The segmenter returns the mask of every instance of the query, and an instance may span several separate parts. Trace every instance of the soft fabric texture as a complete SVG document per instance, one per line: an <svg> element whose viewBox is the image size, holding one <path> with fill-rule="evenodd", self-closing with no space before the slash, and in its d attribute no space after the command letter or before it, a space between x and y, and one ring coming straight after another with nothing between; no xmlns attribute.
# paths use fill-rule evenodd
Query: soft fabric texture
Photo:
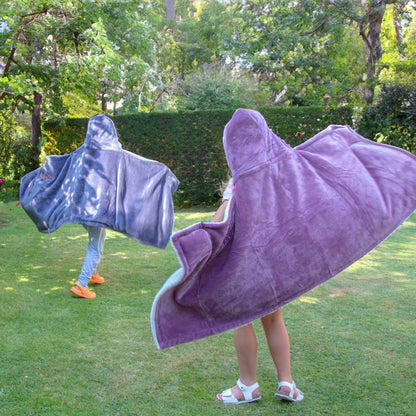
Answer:
<svg viewBox="0 0 416 416"><path fill-rule="evenodd" d="M162 163L147 159L122 149L118 139L115 127L111 119L102 114L90 118L84 144L69 155L49 156L44 166L31 172L22 178L20 189L20 203L41 232L50 233L67 223L76 223L102 227L118 231L141 243L162 248L167 246L172 231L174 220L174 213L172 195L178 187L178 180L170 170Z"/></svg>
<svg viewBox="0 0 416 416"><path fill-rule="evenodd" d="M174 234L171 239L181 266L166 282L154 300L151 316L152 329L156 345L163 348L187 342L239 327L276 310L334 276L370 251L394 231L416 208L416 157L401 149L367 140L347 126L332 125L298 147L292 148L270 130L261 114L256 111L241 109L236 111L224 130L224 148L234 182L234 192L227 206L224 220L220 223L198 223Z"/></svg>

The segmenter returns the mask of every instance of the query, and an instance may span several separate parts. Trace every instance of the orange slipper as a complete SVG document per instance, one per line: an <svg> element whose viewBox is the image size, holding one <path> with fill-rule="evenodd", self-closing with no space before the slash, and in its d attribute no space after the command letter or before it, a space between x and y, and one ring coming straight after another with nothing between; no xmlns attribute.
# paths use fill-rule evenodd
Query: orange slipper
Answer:
<svg viewBox="0 0 416 416"><path fill-rule="evenodd" d="M90 280L90 282L97 284L102 284L106 281L105 280L102 276L100 276L97 271L97 273L93 274Z"/></svg>
<svg viewBox="0 0 416 416"><path fill-rule="evenodd" d="M91 299L96 297L96 293L95 293L91 291L86 287L87 288L82 287L78 282L76 282L74 287L71 288L71 292L80 297L86 298L90 298Z"/></svg>

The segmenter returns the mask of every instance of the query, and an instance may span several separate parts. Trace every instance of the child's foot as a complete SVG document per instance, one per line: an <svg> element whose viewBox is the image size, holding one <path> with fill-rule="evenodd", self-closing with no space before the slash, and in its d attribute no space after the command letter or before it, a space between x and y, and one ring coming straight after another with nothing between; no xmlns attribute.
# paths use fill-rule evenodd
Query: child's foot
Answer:
<svg viewBox="0 0 416 416"><path fill-rule="evenodd" d="M80 297L91 299L96 297L96 294L88 289L88 287L85 287L81 286L77 281L74 286L71 288L71 292Z"/></svg>
<svg viewBox="0 0 416 416"><path fill-rule="evenodd" d="M100 276L97 271L97 273L93 274L90 280L90 282L97 284L102 284L106 281L105 280L102 276Z"/></svg>
<svg viewBox="0 0 416 416"><path fill-rule="evenodd" d="M291 401L296 402L303 400L304 396L302 392L298 389L297 389L294 381L291 383L285 381L281 381L280 383L279 381L277 392L276 390L275 396L282 398L282 399Z"/></svg>
<svg viewBox="0 0 416 416"><path fill-rule="evenodd" d="M230 389L224 391L216 396L218 400L223 402L225 404L239 404L253 402L261 399L259 391L259 386L257 382L249 386L244 385L239 379L237 385Z"/></svg>

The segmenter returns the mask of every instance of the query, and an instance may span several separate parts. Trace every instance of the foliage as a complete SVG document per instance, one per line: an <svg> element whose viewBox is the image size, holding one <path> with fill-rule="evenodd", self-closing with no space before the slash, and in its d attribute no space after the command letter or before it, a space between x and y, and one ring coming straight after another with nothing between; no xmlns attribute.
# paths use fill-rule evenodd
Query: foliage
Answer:
<svg viewBox="0 0 416 416"><path fill-rule="evenodd" d="M13 135L12 133L13 129L16 125L10 117L4 117L2 113L0 113L0 175L5 175L9 173L7 168L11 155Z"/></svg>
<svg viewBox="0 0 416 416"><path fill-rule="evenodd" d="M54 121L45 122L44 133L45 139L44 150L47 155L54 154L60 154L71 153L85 141L85 134L88 122L88 119L67 119L65 124Z"/></svg>
<svg viewBox="0 0 416 416"><path fill-rule="evenodd" d="M278 102L289 102L302 105L340 102L347 101L361 80L364 65L359 63L363 58L363 47L358 43L359 39L343 21L342 17L335 13L329 13L327 7L318 1L296 2L270 1L257 1L236 3L235 18L235 34L233 42L233 56L242 61L251 70L259 74L274 92L274 99Z"/></svg>
<svg viewBox="0 0 416 416"><path fill-rule="evenodd" d="M271 1L261 0L236 2L214 0L206 1L176 0L176 20L164 18L164 0L115 2L108 0L85 2L47 0L5 2L1 12L0 39L0 59L4 72L0 81L1 101L8 97L8 106L14 110L32 111L34 90L44 95L42 110L44 118L58 118L65 114L88 117L99 111L121 113L175 108L176 103L182 105L176 94L193 87L193 80L202 74L204 65L222 65L228 86L247 73L252 88L254 79L263 85L256 90L262 91L262 105L293 103L297 105L359 103L369 82L366 66L368 49L363 40L372 26L368 16L379 11L372 1L360 2L348 0L342 2L309 0L302 2ZM410 83L414 65L414 11L407 0L380 2L380 17L387 5L381 33L385 53L379 66L384 80L397 79L406 71ZM402 34L402 42L394 34L393 28ZM357 26L365 28L359 33Z"/></svg>
<svg viewBox="0 0 416 416"><path fill-rule="evenodd" d="M9 165L8 168L11 173L11 178L14 180L20 180L20 178L38 166L34 165L34 161L33 157L32 148L27 142L26 138L23 136L13 141L12 150L12 156L9 161Z"/></svg>
<svg viewBox="0 0 416 416"><path fill-rule="evenodd" d="M122 115L113 117L123 148L147 158L157 160L167 165L179 179L180 185L174 196L176 206L210 205L217 202L221 196L221 187L229 174L222 143L223 129L235 110L219 110L152 113L143 113L131 115ZM272 129L292 146L296 146L325 128L330 124L351 124L352 109L348 107L335 109L318 107L280 108L260 108L261 112ZM55 123L48 123L45 127L47 153L70 153L84 141L88 119L69 119L65 127Z"/></svg>
<svg viewBox="0 0 416 416"><path fill-rule="evenodd" d="M206 65L200 70L185 77L179 84L175 94L176 98L176 108L179 110L197 110L220 109L253 108L258 108L266 103L266 93L260 89L255 76L244 76L240 74L233 76L230 68L216 65Z"/></svg>
<svg viewBox="0 0 416 416"><path fill-rule="evenodd" d="M8 180L1 178L0 179L0 201L4 202L8 202L12 200L17 199L19 194L19 187L20 181L12 180ZM2 221L2 220L1 216L0 219L0 225ZM17 206L21 205L18 201Z"/></svg>
<svg viewBox="0 0 416 416"><path fill-rule="evenodd" d="M102 112L101 106L99 102L91 98L93 97L79 92L68 92L63 99L63 103L64 107L68 109L68 117L73 118L80 118L85 117L88 115L94 115ZM133 110L137 110L137 106L136 108Z"/></svg>
<svg viewBox="0 0 416 416"><path fill-rule="evenodd" d="M32 155L31 148L27 139L27 134L24 129L20 126L15 118L10 117L10 113L6 111L2 111L0 114L0 175L10 180L17 180L24 174L31 165L32 160ZM4 109L0 101L0 109Z"/></svg>
<svg viewBox="0 0 416 416"><path fill-rule="evenodd" d="M138 96L139 92L151 87L154 77L152 69L155 58L155 44L153 40L158 36L152 27L156 17L152 11L134 2L124 2L121 7L115 2L110 1L90 2L61 2L54 0L40 0L32 1L20 0L12 2L8 1L2 17L7 29L1 32L1 48L0 57L4 64L4 77L1 86L7 96L13 98L15 103L19 102L27 108L32 108L31 97L34 91L40 91L44 96L43 110L49 117L67 113L62 100L69 93L76 93L82 97L101 102L102 110L106 111L107 103L128 100L132 94Z"/></svg>
<svg viewBox="0 0 416 416"><path fill-rule="evenodd" d="M403 393L403 385L410 392L416 389L414 374L416 317L414 302L416 283L414 278L416 216L412 216L391 236L373 251L336 277L284 307L285 322L290 336L292 376L305 394L305 400L295 404L285 403L272 396L278 384L275 370L260 323L254 322L258 340L258 380L263 398L258 403L226 407L215 399L216 394L233 385L239 376L232 336L229 332L161 351L156 350L151 334L149 316L153 299L169 275L180 267L172 246L162 250L143 245L109 230L99 271L106 279L105 285L90 287L98 294L95 300L75 299L69 290L78 277L88 240L86 231L77 224L66 225L52 234L39 233L21 208L0 201L0 213L4 212L8 225L1 228L0 251L0 328L0 406L2 415L77 416L162 416L275 415L308 416L336 415L349 416L414 415L414 395ZM175 213L175 232L196 222L211 220L215 207L208 210L180 210Z"/></svg>
<svg viewBox="0 0 416 416"><path fill-rule="evenodd" d="M87 74L88 84L82 85L87 91L91 84L96 86L95 97L103 101L102 111L106 111L106 102L117 103L123 101L130 103L132 99L138 109L142 105L143 91L147 91L157 80L153 70L155 58L155 44L153 40L158 36L152 26L155 17L151 10L142 5L138 6L136 2L125 2L121 8L116 2L104 2L99 17L84 33L86 41L85 51L80 60L74 60L72 69L81 63L83 71Z"/></svg>
<svg viewBox="0 0 416 416"><path fill-rule="evenodd" d="M196 2L189 0L176 0L176 20L163 18L164 12L163 1L115 2L111 1L83 2L49 0L19 1L6 1L1 11L0 56L5 72L0 83L2 90L13 102L12 106L27 110L33 108L32 95L35 90L44 94L43 113L46 119L68 113L78 116L91 116L99 102L101 110L117 112L174 108L176 80L192 79L204 66L215 63L228 68L231 63L235 73L248 71L257 75L271 95L270 99L275 103L316 104L354 103L362 96L368 77L366 71L367 50L362 39L369 36L367 29L359 33L357 26L372 28L368 17L377 11L372 1L360 2L349 0L341 2L308 0L303 2L268 1L264 0L234 2L214 0ZM414 65L414 12L407 1L380 1L382 12L387 4L381 35L385 52L380 63L384 79L397 79L403 71L411 76ZM397 29L402 35L401 42L394 34ZM84 114L77 107L77 102L82 102Z"/></svg>
<svg viewBox="0 0 416 416"><path fill-rule="evenodd" d="M362 101L371 102L381 69L385 63L379 64L383 53L380 36L384 29L382 24L386 8L396 7L403 13L415 14L408 5L409 1L364 1L358 2L354 0L338 1L329 0L323 1L310 0L299 2L257 0L236 2L230 8L234 29L233 37L227 39L231 47L225 48L238 65L243 64L252 71L259 73L266 84L274 91L274 98L281 101L285 99L294 104L316 104L342 102L352 103ZM390 38L391 45L397 43L395 38ZM392 18L391 13L387 18Z"/></svg>
<svg viewBox="0 0 416 416"><path fill-rule="evenodd" d="M3 79L1 84L3 101L8 96L9 108L32 111L34 104L32 98L35 90L49 97L44 100L43 111L58 111L60 96L63 90L63 80L57 64L60 60L56 53L56 35L63 20L63 15L72 16L64 5L60 6L56 1L42 2L38 0L31 2L23 1L7 2L7 8L2 17L7 26L7 30L3 31L1 37L1 59L4 63Z"/></svg>
<svg viewBox="0 0 416 416"><path fill-rule="evenodd" d="M384 53L381 61L382 69L380 75L380 84L396 84L415 85L416 81L416 21L414 14L414 10L407 8L400 9L396 7L394 8L389 8L386 13L387 17L383 25L382 42Z"/></svg>
<svg viewBox="0 0 416 416"><path fill-rule="evenodd" d="M159 28L162 39L159 45L157 58L161 84L158 89L154 106L160 109L176 109L177 94L182 95L182 88L178 88L178 79L185 85L187 79L192 80L193 76L198 77L204 68L213 64L222 65L226 57L225 46L227 40L232 34L232 23L226 2L214 1L202 1L198 2L186 0L182 1L176 1L177 17L176 21L170 20L162 20ZM232 83L232 77L228 77L227 84Z"/></svg>
<svg viewBox="0 0 416 416"><path fill-rule="evenodd" d="M416 88L400 84L383 87L381 91L378 101L375 105L366 109L360 122L359 129L362 134L379 142L385 143L397 146L416 154Z"/></svg>
<svg viewBox="0 0 416 416"><path fill-rule="evenodd" d="M142 101L146 101L140 94L152 88L156 77L153 70L155 59L155 39L157 35L152 26L156 18L152 10L132 2L123 2L121 7L117 2L109 1L86 2L47 0L20 0L2 2L0 18L0 130L1 135L0 162L0 172L17 177L27 170L37 166L27 156L31 144L30 135L31 126L27 126L26 135L17 130L20 114L30 114L34 108L34 92L43 95L41 111L43 119L62 119L66 114L91 116L99 111L106 112L109 102L117 103L122 101L127 105L139 107Z"/></svg>
<svg viewBox="0 0 416 416"><path fill-rule="evenodd" d="M65 117L90 117L97 113L127 114L157 110L208 109L297 105L363 106L363 97L370 99L382 84L400 83L413 86L416 72L415 11L410 0L356 1L310 0L301 2L276 0L232 1L209 0L202 1L176 0L176 19L165 19L165 0L115 2L111 0L90 1L17 0L1 2L0 14L0 174L16 178L32 166L27 156L30 139L30 124L23 125L19 117L23 113L28 119L34 107L33 96L34 92L43 94L42 119L63 122ZM407 135L402 126L394 126L397 135ZM58 146L51 139L47 152Z"/></svg>

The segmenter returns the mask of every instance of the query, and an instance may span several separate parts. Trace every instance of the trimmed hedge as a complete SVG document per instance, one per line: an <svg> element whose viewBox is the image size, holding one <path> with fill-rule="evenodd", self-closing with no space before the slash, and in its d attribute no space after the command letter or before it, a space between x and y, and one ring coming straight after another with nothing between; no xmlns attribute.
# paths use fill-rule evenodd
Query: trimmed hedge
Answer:
<svg viewBox="0 0 416 416"><path fill-rule="evenodd" d="M174 197L175 206L215 205L221 197L221 187L228 178L229 173L222 142L222 138L224 127L233 115L234 110L209 110L189 112L143 113L131 115L112 116L120 141L124 149L161 162L168 166L180 181L180 185ZM331 124L351 124L352 110L349 106L336 109L317 107L308 107L288 108L279 107L260 109L270 128L293 147L303 142ZM64 127L51 123L46 123L44 127L45 145L45 154L57 154L70 153L84 142L88 119L68 119Z"/></svg>

